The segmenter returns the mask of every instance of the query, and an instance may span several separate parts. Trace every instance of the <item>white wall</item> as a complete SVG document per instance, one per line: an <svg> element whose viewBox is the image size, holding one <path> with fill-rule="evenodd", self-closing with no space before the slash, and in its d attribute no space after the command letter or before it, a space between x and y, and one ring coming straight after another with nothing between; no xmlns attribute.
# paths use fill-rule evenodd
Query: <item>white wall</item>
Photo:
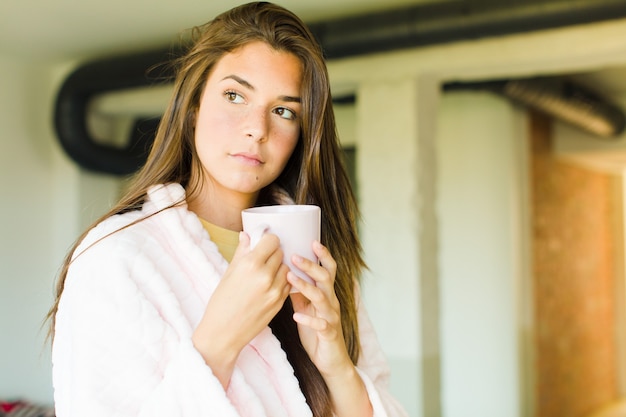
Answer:
<svg viewBox="0 0 626 417"><path fill-rule="evenodd" d="M0 359L0 399L9 400L23 399L46 405L54 403L51 381L50 345L45 343L48 327L44 319L53 301L54 283L64 256L85 225L101 214L112 200L111 196L116 190L117 181L109 177L83 172L62 153L53 130L53 109L56 90L73 64L68 63L60 65L26 60L0 54L0 144L0 181L2 194L0 242Z"/></svg>
<svg viewBox="0 0 626 417"><path fill-rule="evenodd" d="M441 313L442 375L442 399L445 417L495 417L520 415L521 378L519 374L520 353L518 343L518 329L511 324L518 322L519 284L526 278L519 266L523 260L524 251L520 250L520 239L528 225L520 208L526 204L523 198L528 169L526 154L528 143L525 114L505 100L487 93L464 92L444 95L439 112L438 149L438 186L439 194Z"/></svg>
<svg viewBox="0 0 626 417"><path fill-rule="evenodd" d="M51 403L49 350L44 345L46 330L40 328L51 302L53 277L59 264L52 249L54 242L54 229L52 207L55 201L54 190L54 164L51 148L52 139L48 127L48 69L29 64L7 56L0 56L0 138L0 189L2 193L0 244L0 399L26 398L45 403Z"/></svg>
<svg viewBox="0 0 626 417"><path fill-rule="evenodd" d="M523 396L520 341L518 325L526 259L522 236L526 233L525 193L528 164L526 158L527 135L525 113L505 100L486 93L456 93L443 95L439 107L436 100L426 100L431 108L418 111L416 96L426 94L415 81L365 83L360 89L354 116L345 107L336 113L340 134L356 145L361 209L363 213L362 235L370 271L364 278L364 298L392 369L391 390L412 416L440 414L449 417L493 417L521 415ZM436 119L435 160L428 174L419 168L426 164L420 154L431 154L418 145L417 113ZM434 314L424 313L424 293L429 287L421 287L419 277L424 275L420 255L436 257L434 274L439 283L437 310ZM437 248L419 249L429 244L424 237L423 215L419 214L429 202L437 207ZM432 322L439 323L439 352L427 352L423 328ZM435 183L435 201L425 202L418 179L429 176ZM440 387L431 386L439 382L427 368L430 363L440 364ZM427 403L427 392L433 392L438 406ZM390 115L384 112L395 103L400 103Z"/></svg>
<svg viewBox="0 0 626 417"><path fill-rule="evenodd" d="M419 236L420 231L418 189L418 150L416 118L418 86L411 78L367 83L360 85L357 91L357 177L359 181L360 208L363 216L361 234L366 262L369 268L363 279L363 298L391 366L393 376L391 380L392 391L413 415L422 408L425 400L417 377L422 371L421 319L419 297Z"/></svg>

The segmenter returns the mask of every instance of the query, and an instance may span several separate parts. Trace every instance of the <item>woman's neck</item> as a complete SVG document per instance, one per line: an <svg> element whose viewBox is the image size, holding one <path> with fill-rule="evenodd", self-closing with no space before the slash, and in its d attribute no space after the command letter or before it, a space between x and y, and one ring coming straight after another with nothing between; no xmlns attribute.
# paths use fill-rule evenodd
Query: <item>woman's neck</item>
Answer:
<svg viewBox="0 0 626 417"><path fill-rule="evenodd" d="M214 189L208 190L205 186L201 191L187 200L189 210L190 210L203 219L215 225L229 230L238 231L242 231L241 211L245 209L253 206L256 200L256 195L252 195L230 192L220 192Z"/></svg>

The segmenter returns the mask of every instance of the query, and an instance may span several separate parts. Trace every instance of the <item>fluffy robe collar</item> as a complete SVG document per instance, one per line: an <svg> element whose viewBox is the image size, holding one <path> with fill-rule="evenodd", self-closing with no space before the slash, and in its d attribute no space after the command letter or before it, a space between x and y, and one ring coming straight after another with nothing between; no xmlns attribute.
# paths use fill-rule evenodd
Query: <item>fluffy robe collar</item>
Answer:
<svg viewBox="0 0 626 417"><path fill-rule="evenodd" d="M264 415L275 416L311 416L312 414L300 389L298 381L283 349L268 326L242 350L233 373L227 394L242 416L260 416ZM157 217L165 216L163 223L175 239L177 244L185 247L187 256L198 257L197 262L202 263L208 261L213 266L211 275L202 279L208 279L207 301L212 294L228 265L202 226L197 216L187 209L184 188L179 184L172 184L152 186L148 192L148 198L143 208L144 215L164 210ZM275 200L280 204L294 204L284 191L274 191ZM171 209L163 210L172 206L176 206ZM194 250L193 246L202 250Z"/></svg>

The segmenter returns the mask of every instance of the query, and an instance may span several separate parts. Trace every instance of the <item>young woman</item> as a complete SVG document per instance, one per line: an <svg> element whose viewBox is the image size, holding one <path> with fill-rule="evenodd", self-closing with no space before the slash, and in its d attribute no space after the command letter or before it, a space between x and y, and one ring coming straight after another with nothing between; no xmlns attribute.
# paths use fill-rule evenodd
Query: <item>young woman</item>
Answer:
<svg viewBox="0 0 626 417"><path fill-rule="evenodd" d="M357 279L363 266L355 224L356 206L341 159L332 109L328 77L321 50L304 24L291 12L269 3L252 3L229 10L195 32L195 41L178 65L173 96L163 117L148 160L123 199L80 238L66 261L58 285L57 300L50 314L54 322L53 371L57 417L108 416L297 416L400 416L405 414L386 390L388 369L359 299ZM315 285L300 280L283 263L278 237L267 233L252 250L248 236L242 232L241 211L254 205L295 203L320 205L323 214L322 241L312 245L320 264L294 257L294 264L314 279Z"/></svg>

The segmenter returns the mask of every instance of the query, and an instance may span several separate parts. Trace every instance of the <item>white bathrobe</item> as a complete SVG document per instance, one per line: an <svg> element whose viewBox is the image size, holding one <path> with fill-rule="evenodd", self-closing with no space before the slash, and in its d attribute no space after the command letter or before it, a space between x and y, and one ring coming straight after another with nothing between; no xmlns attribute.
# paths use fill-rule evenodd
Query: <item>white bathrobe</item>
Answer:
<svg viewBox="0 0 626 417"><path fill-rule="evenodd" d="M238 358L228 389L224 389L192 344L192 334L202 317L207 303L228 265L194 213L187 209L184 189L178 184L152 187L142 210L111 217L94 228L75 251L57 313L52 358L57 417L111 417L115 416L184 417L304 417L312 415L280 343L268 327L245 347ZM359 302L359 323L362 353L357 369L365 384L377 417L405 416L404 411L388 393L388 367L363 307ZM182 203L125 228L130 223L167 207L176 202Z"/></svg>

